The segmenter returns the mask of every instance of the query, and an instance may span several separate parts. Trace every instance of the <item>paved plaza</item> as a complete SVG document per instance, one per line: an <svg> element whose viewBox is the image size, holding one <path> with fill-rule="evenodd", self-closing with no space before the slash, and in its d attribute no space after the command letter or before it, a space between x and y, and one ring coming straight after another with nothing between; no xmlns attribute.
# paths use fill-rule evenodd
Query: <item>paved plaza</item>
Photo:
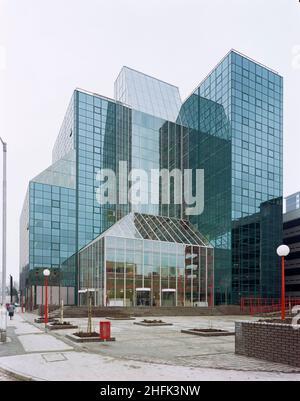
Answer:
<svg viewBox="0 0 300 401"><path fill-rule="evenodd" d="M74 329L53 331L45 333L44 325L33 323L36 315L18 313L9 324L8 331L9 342L0 346L0 368L4 372L12 372L22 377L37 380L98 380L102 381L113 380L157 380L161 381L174 380L291 380L300 381L300 369L291 366L272 363L235 355L234 350L234 336L224 337L201 337L181 333L181 329L196 328L213 328L233 331L235 320L249 320L249 317L223 316L162 317L163 321L173 323L173 326L149 327L134 325L132 320L112 320L112 336L116 337L116 342L75 344L65 338L66 334L74 333ZM86 330L88 319L68 319L82 330ZM107 319L93 318L94 329L99 330L99 321ZM135 318L138 322L144 318ZM0 380L3 380L0 372Z"/></svg>
<svg viewBox="0 0 300 401"><path fill-rule="evenodd" d="M3 372L0 368L0 381L17 381L17 379L12 377L11 375L4 371Z"/></svg>

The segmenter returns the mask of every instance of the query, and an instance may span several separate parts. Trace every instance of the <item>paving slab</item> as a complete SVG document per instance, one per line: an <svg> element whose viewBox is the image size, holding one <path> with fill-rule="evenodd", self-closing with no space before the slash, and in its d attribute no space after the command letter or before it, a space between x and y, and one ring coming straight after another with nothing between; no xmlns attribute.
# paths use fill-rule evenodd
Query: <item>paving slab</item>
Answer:
<svg viewBox="0 0 300 401"><path fill-rule="evenodd" d="M212 381L219 380L223 381L234 380L246 381L248 380L263 381L267 380L290 381L300 381L300 376L296 374L270 373L264 372L255 372L225 371L214 369L193 368L180 366L151 364L133 361L121 361L117 359L86 353L71 352L63 353L63 357L46 359L45 355L37 354L30 354L18 356L0 358L0 368L21 374L28 377L38 380L79 381L133 381L146 380L159 381L176 381L180 380L187 381Z"/></svg>
<svg viewBox="0 0 300 401"><path fill-rule="evenodd" d="M38 333L42 333L44 332L40 329L36 327L31 324L23 322L22 324L19 324L15 331L16 336L17 335L34 334Z"/></svg>
<svg viewBox="0 0 300 401"><path fill-rule="evenodd" d="M48 334L28 334L19 336L19 339L24 348L26 352L36 352L55 351L68 350L72 350L73 348L62 341Z"/></svg>

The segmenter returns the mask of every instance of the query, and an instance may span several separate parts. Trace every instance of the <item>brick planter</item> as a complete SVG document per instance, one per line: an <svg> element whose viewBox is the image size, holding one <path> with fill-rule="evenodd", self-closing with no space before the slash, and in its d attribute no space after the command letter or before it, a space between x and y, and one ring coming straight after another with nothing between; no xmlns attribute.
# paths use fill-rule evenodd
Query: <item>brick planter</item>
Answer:
<svg viewBox="0 0 300 401"><path fill-rule="evenodd" d="M166 322L156 323L139 322L135 322L132 324L136 325L148 327L152 327L167 326L171 326L174 324L172 323L164 323Z"/></svg>
<svg viewBox="0 0 300 401"><path fill-rule="evenodd" d="M36 323L42 324L40 323L45 323L45 321L44 317L40 317L36 319L33 321ZM49 318L48 319L49 324L51 322L55 322L59 319L57 319L51 317Z"/></svg>
<svg viewBox="0 0 300 401"><path fill-rule="evenodd" d="M135 318L133 317L106 317L107 320L118 320L116 321L123 320L135 320Z"/></svg>
<svg viewBox="0 0 300 401"><path fill-rule="evenodd" d="M195 335L203 337L209 337L228 336L234 336L235 334L236 333L222 330L217 331L213 331L213 328L211 331L207 331L203 330L204 331L192 329L184 329L186 330L181 330L181 333Z"/></svg>
<svg viewBox="0 0 300 401"><path fill-rule="evenodd" d="M104 340L99 337L100 336L94 337L79 337L73 334L70 334L66 335L66 338L73 341L74 342L78 343L95 342L112 342L116 340L114 337Z"/></svg>
<svg viewBox="0 0 300 401"><path fill-rule="evenodd" d="M73 329L77 329L78 327L78 326L70 324L63 324L65 325L59 324L53 324L51 325L46 325L47 329L52 330L60 330Z"/></svg>
<svg viewBox="0 0 300 401"><path fill-rule="evenodd" d="M294 329L290 324L284 324L260 322L235 322L235 353L239 355L243 355L273 362L285 364L297 367L300 367L300 329Z"/></svg>

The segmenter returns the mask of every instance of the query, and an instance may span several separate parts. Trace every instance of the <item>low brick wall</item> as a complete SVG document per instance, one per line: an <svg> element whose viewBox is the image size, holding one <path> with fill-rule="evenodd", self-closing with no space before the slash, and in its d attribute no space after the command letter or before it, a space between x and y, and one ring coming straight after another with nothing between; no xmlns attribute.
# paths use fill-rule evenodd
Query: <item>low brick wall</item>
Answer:
<svg viewBox="0 0 300 401"><path fill-rule="evenodd" d="M235 353L238 354L274 362L291 365L291 366L300 367L300 329L294 329L291 325L259 322L236 322L235 327L236 331L235 336Z"/></svg>

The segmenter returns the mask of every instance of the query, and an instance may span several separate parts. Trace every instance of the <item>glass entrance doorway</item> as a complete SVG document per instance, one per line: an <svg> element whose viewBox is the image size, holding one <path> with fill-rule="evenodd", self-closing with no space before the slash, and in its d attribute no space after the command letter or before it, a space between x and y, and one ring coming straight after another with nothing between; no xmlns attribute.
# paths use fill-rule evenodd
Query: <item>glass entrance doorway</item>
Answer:
<svg viewBox="0 0 300 401"><path fill-rule="evenodd" d="M176 305L176 290L174 289L163 289L162 292L162 306L169 307L177 306Z"/></svg>
<svg viewBox="0 0 300 401"><path fill-rule="evenodd" d="M137 288L136 291L136 306L151 306L151 289L149 288Z"/></svg>

